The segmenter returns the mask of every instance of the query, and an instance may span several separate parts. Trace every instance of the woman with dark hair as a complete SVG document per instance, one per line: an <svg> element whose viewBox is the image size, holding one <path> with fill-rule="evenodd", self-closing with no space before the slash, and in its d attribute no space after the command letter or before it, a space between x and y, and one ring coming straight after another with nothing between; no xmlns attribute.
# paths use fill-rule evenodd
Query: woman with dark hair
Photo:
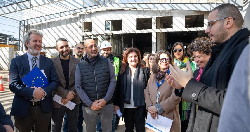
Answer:
<svg viewBox="0 0 250 132"><path fill-rule="evenodd" d="M196 38L188 47L188 54L191 56L193 56L194 60L199 67L199 69L195 70L194 73L194 77L195 77L197 81L199 81L201 74L211 55L211 47L215 45L214 43L213 45L209 38L205 37L199 37L201 38Z"/></svg>
<svg viewBox="0 0 250 132"><path fill-rule="evenodd" d="M195 70L193 76L197 81L199 81L203 70L209 59L211 55L211 47L215 45L214 43L213 45L209 38L205 37L199 37L201 38L196 38L188 47L188 54L194 58L194 60L198 65L199 69ZM196 114L197 105L196 105L193 103L192 102L190 110L191 109L189 125L189 129L187 128L189 131L192 125L193 126L194 121Z"/></svg>
<svg viewBox="0 0 250 132"><path fill-rule="evenodd" d="M145 105L144 90L147 84L149 73L148 68L145 68L143 64L141 64L141 56L140 51L136 48L128 48L125 52L123 56L123 60L121 69L119 74L118 77L116 88L114 94L114 100L113 102L115 111L120 110L124 118L125 124L126 129L125 132L133 132L134 127L136 128L136 132L145 132L145 118L146 112Z"/></svg>
<svg viewBox="0 0 250 132"><path fill-rule="evenodd" d="M161 50L160 52L159 50L155 56L155 63L153 64L152 73L148 82L148 84L145 90L144 91L145 96L146 108L148 109L148 113L150 114L153 119L155 119L157 115L161 115L168 118L173 120L172 126L171 127L170 132L180 132L181 128L180 127L180 118L178 110L178 105L180 102L180 98L178 95L178 90L176 90L165 81L166 75L170 73L169 69L169 65L171 62L171 57L169 53L165 51ZM149 131L151 130L146 130Z"/></svg>
<svg viewBox="0 0 250 132"><path fill-rule="evenodd" d="M186 55L185 57L186 54L184 46L182 42L178 42L174 43L174 44L171 51L172 57L173 59L172 64L177 64L177 66L181 69L185 69L186 67L186 62L190 60L189 59ZM195 69L195 65L193 64L191 64L193 72Z"/></svg>
<svg viewBox="0 0 250 132"><path fill-rule="evenodd" d="M172 64L176 64L180 69L185 70L186 70L186 62L190 61L188 60L190 59L186 56L184 55L186 54L185 51L184 46L182 42L177 42L173 45L172 50L172 55L173 59ZM180 104L179 109L181 120L181 131L184 132L185 132L188 126L189 116L190 114L191 102L187 102L186 100L182 99ZM195 64L191 62L192 69L194 72L195 68Z"/></svg>

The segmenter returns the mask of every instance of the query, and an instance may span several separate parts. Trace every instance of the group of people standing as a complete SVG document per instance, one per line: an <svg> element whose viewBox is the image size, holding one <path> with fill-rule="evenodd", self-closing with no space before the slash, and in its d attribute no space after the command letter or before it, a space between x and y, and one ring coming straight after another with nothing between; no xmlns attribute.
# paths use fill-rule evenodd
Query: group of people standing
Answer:
<svg viewBox="0 0 250 132"><path fill-rule="evenodd" d="M208 26L206 30L210 39L205 37L197 38L187 47L187 51L194 61L186 56L183 43L177 42L172 46L171 55L168 51L161 50L154 54L149 54L146 65L142 64L141 54L139 49L132 47L128 48L124 51L122 60L112 55L112 47L108 41L104 41L101 45L101 56L98 51L98 46L94 40L90 39L86 40L83 45L76 45L76 48L82 52L75 53L75 57L70 55L70 50L67 39L59 38L56 42L56 48L59 54L56 58L50 59L40 55L42 47L42 39L43 35L38 30L30 30L24 38L27 53L12 60L10 68L10 83L9 88L15 95L12 106L11 113L14 117L15 121L15 127L21 132L30 132L34 125L35 132L43 132L48 131L51 123L53 132L60 132L62 128L63 118L68 121L65 124L69 132L77 132L77 121L82 121L84 116L87 132L95 132L97 123L101 126L101 130L97 131L109 132L114 131L116 116L120 111L124 120L126 129L125 132L134 132L134 127L137 132L152 131L145 128L145 118L148 113L153 119L157 119L159 115L173 120L170 132L177 132L183 131L192 132L214 132L218 131L220 116L223 102L231 75L238 59L241 53L248 43L248 38L250 34L248 29L242 28L243 22L243 18L237 7L231 4L222 4L211 11L208 17ZM39 87L28 87L21 80L24 76L30 72L34 67L39 67L49 82L49 85L43 88ZM74 102L76 105L73 110L69 110L65 105L70 101ZM62 97L61 104L52 100L54 94L56 94ZM83 115L81 119L78 118L82 110ZM9 124L8 129L14 126ZM86 54L83 56L83 49Z"/></svg>

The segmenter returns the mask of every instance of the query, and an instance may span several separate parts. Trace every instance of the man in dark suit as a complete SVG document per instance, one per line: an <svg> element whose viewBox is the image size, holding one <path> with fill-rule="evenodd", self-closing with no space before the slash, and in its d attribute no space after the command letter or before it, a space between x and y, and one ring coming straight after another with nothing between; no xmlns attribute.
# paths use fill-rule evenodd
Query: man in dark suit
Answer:
<svg viewBox="0 0 250 132"><path fill-rule="evenodd" d="M170 71L171 76L177 80L181 86L173 85L173 87L178 88L184 87L184 89L181 95L182 98L187 100L198 106L199 109L191 110L190 118L187 130L187 132L217 132L218 128L219 120L222 106L227 89L230 78L233 71L236 63L241 53L245 47L248 43L248 38L250 34L249 30L245 28L242 28L243 22L243 18L240 12L236 6L231 4L222 4L215 8L209 13L208 20L208 26L205 32L207 33L210 38L211 42L216 44L212 49L211 56L204 69L201 76L199 81L193 78L193 74L191 68L190 63L187 64L187 68L188 72L182 71L176 66L170 66ZM171 82L168 80L169 84Z"/></svg>
<svg viewBox="0 0 250 132"><path fill-rule="evenodd" d="M4 109L4 108L0 102L0 132L12 132L14 131L14 127L13 123L11 119L11 116L10 115L6 115L6 113Z"/></svg>
<svg viewBox="0 0 250 132"><path fill-rule="evenodd" d="M63 38L59 38L56 42L57 43L56 48L59 53L59 54L56 58L52 59L54 63L58 77L59 77L59 84L55 92L58 96L62 97L61 103L66 104L70 101L71 101L76 104L76 105L73 110L71 110L65 106L61 105L58 103L54 101L54 109L52 115L52 119L54 123L52 126L52 131L55 132L61 132L62 122L65 114L66 112L67 116L69 132L76 132L77 130L77 121L79 108L80 100L79 96L76 94L75 85L75 70L77 65L80 61L80 60L69 55L70 51L70 48L67 40Z"/></svg>
<svg viewBox="0 0 250 132"><path fill-rule="evenodd" d="M23 43L24 41L27 53L23 55L16 58L12 59L10 67L10 78L9 87L12 92L16 94L14 98L10 115L14 116L15 122L15 127L21 132L30 132L34 124L35 126L35 132L44 132L48 131L49 123L52 115L53 105L52 96L52 92L57 88L58 84L58 79L56 74L56 70L52 61L52 60L41 55L40 54L42 47L42 37L43 37L42 33L36 30L30 30L24 37ZM21 79L31 71L34 67L38 67L44 74L49 82L48 86L43 88L39 87L29 87L23 83Z"/></svg>

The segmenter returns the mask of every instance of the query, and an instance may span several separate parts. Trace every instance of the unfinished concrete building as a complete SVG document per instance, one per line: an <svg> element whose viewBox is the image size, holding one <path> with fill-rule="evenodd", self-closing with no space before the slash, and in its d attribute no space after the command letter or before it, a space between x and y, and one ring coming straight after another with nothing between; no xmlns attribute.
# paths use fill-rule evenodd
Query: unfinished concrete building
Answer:
<svg viewBox="0 0 250 132"><path fill-rule="evenodd" d="M35 6L23 10L11 11L8 13L0 13L0 15L10 18L14 18L20 21L20 41L26 31L32 28L40 30L44 33L43 43L48 57L53 57L57 55L55 49L56 41L59 37L63 37L69 40L69 43L72 48L76 43L89 38L95 39L98 44L108 38L112 45L114 54L121 55L122 51L124 47L138 47L142 53L147 52L155 52L162 49L165 50L169 50L176 41L180 41L187 45L195 38L199 36L206 36L205 31L207 23L207 17L210 11L215 7L223 3L232 3L239 7L244 16L244 9L248 6L249 2L246 0L226 0L164 0L143 2L123 3L117 1L65 0L51 0L50 2L39 5L39 3ZM26 17L15 16L18 12L26 13ZM22 42L19 50L24 50ZM30 0L34 2L38 0ZM6 8L10 8L7 5Z"/></svg>

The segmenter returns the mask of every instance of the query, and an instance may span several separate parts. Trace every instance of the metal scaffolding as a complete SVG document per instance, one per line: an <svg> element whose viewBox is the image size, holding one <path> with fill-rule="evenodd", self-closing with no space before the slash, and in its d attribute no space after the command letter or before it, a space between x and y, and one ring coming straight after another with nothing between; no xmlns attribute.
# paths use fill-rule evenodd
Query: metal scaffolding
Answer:
<svg viewBox="0 0 250 132"><path fill-rule="evenodd" d="M0 0L0 16L18 21L19 21L19 40L22 40L25 33L28 29L30 24L44 23L59 19L73 17L82 14L89 14L95 12L109 10L115 10L119 9L128 10L150 10L154 11L163 10L184 10L205 11L209 11L218 5L224 2L223 0L209 0L205 3L191 3L191 1L188 3L173 3L165 1L165 3L158 3L164 1L164 0L158 0L158 2L144 2L141 0L135 1L137 0L126 0L122 3L118 3L113 0L107 1L109 0L10 0L12 1L6 0ZM233 0L225 1L225 2L234 4L244 11L245 7L249 4L249 0L239 0L240 2ZM24 44L20 41L19 50L24 50Z"/></svg>

